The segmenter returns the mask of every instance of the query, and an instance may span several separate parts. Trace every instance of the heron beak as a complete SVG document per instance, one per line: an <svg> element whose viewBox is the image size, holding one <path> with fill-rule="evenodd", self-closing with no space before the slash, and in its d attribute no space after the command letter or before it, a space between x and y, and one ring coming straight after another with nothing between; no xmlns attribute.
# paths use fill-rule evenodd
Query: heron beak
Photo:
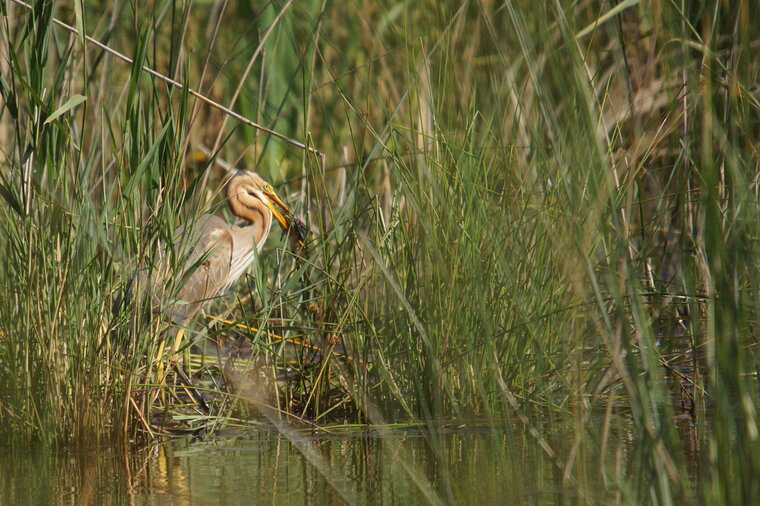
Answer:
<svg viewBox="0 0 760 506"><path fill-rule="evenodd" d="M288 220L274 204L277 204L288 216L290 212L288 208L276 194L272 192L263 192L268 199L265 203L272 213L274 218L278 221L283 230L288 231L290 228L290 224Z"/></svg>
<svg viewBox="0 0 760 506"><path fill-rule="evenodd" d="M264 191L263 193L268 199L266 203L267 207L272 211L273 216L278 222L284 231L288 232L292 230L293 236L298 245L304 247L305 230L305 226L297 219L290 218L290 211L281 199L274 192ZM284 215L273 205L276 204L284 211Z"/></svg>

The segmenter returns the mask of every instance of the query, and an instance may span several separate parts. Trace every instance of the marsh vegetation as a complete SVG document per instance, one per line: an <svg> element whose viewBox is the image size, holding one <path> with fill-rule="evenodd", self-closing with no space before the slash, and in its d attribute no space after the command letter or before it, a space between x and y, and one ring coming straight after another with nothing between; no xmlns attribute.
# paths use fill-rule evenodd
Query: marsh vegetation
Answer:
<svg viewBox="0 0 760 506"><path fill-rule="evenodd" d="M44 445L143 444L176 431L205 435L264 424L284 433L302 428L419 426L444 478L447 452L441 452L440 424L488 427L496 437L520 425L530 446L549 459L559 485L583 502L741 502L760 497L760 440L758 434L759 201L760 14L752 2L475 2L273 2L179 1L88 3L3 1L0 55L0 433L10 443ZM187 328L176 354L171 323L138 305L116 304L130 279L162 251L181 265L181 252L172 250L175 229L209 211L231 219L220 195L228 164L264 174L310 231L306 249L296 249L274 230L254 270ZM211 405L209 413L198 409L186 387L170 370L178 359ZM294 143L250 127L192 95L190 89L289 139ZM134 60L126 64L83 37L83 33ZM445 478L431 492L445 501L455 499ZM144 72L145 66L175 81L173 85ZM551 439L559 427L569 445ZM78 35L54 23L55 18L76 28Z"/></svg>

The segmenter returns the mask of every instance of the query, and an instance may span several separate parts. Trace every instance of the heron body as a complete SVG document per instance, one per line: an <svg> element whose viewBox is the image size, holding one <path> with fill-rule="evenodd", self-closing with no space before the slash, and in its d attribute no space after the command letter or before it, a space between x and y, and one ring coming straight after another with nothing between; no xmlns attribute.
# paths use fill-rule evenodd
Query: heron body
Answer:
<svg viewBox="0 0 760 506"><path fill-rule="evenodd" d="M226 292L229 288L249 267L267 239L274 218L285 231L290 230L289 210L267 182L256 173L248 170L238 170L228 181L226 191L227 202L233 214L247 222L246 226L231 225L218 216L207 214L200 216L189 231L183 226L178 228L175 235L175 250L178 243L192 249L186 256L181 269L174 270L182 286L168 289L160 282L167 274L166 262L159 259L153 277L153 295L154 305L161 304L176 324L184 324L212 300ZM172 292L177 294L173 297L167 297Z"/></svg>

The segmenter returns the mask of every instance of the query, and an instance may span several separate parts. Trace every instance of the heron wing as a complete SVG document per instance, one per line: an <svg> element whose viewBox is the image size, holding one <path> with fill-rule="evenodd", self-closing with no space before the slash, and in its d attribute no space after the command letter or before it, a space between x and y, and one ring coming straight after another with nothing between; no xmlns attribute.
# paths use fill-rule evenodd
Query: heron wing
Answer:
<svg viewBox="0 0 760 506"><path fill-rule="evenodd" d="M228 224L222 219L213 215L202 215L193 228L192 250L185 260L181 283L176 302L170 307L170 315L175 322L183 322L188 320L199 310L214 298L222 294L229 285L230 268L233 249L233 243ZM178 229L178 234L183 234L184 230Z"/></svg>

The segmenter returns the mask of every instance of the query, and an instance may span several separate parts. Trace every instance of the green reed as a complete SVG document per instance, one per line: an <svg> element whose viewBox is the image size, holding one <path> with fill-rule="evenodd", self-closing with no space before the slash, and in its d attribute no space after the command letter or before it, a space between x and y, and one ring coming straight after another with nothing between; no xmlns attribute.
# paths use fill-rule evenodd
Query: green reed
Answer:
<svg viewBox="0 0 760 506"><path fill-rule="evenodd" d="M436 421L485 422L496 431L508 431L512 421L534 427L535 442L580 500L738 502L758 495L756 314L757 310L757 63L750 55L758 42L757 15L747 2L706 6L635 2L593 8L569 3L481 2L345 6L326 2L275 3L258 12L237 4L157 2L149 8L118 4L108 11L38 2L33 13L9 2L3 8L0 204L4 258L0 272L0 418L8 436L54 442L144 437L158 414L176 414L158 399L167 386L158 372L167 324L134 306L111 311L129 279L172 239L175 227L214 207L223 172L199 148L270 177L312 229L308 251L290 252L275 232L254 273L208 310L261 330L242 331L272 372L291 366L297 373L284 385L266 384L263 396L236 392L210 417L197 413L196 422L207 429L276 404L275 419L355 423L425 422L432 451L437 447ZM145 64L229 106L246 116L326 153L325 165L319 158L243 126L141 71ZM52 25L52 16L66 20L136 60L130 67ZM311 362L306 347L294 361L267 332L300 339L321 350L327 361ZM188 329L194 341L230 334L231 326ZM549 439L553 428L571 425L577 438L565 446ZM456 484L443 475L436 492L445 500L456 496ZM586 469L580 454L599 459L598 469Z"/></svg>

